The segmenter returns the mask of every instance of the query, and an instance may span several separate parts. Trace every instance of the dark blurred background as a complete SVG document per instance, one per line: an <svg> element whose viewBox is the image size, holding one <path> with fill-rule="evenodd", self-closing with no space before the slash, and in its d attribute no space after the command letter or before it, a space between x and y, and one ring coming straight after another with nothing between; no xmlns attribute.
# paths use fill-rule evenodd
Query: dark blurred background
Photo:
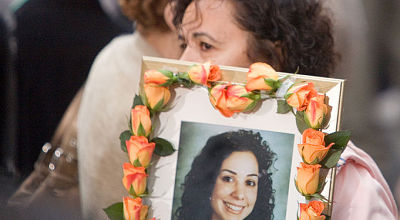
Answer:
<svg viewBox="0 0 400 220"><path fill-rule="evenodd" d="M0 208L3 208L7 200L20 184L32 171L44 143L49 142L64 112L79 89L83 85L95 56L104 46L116 36L133 31L133 24L121 14L117 1L99 0L0 0L0 24L1 112L0 133L1 137L0 158Z"/></svg>
<svg viewBox="0 0 400 220"><path fill-rule="evenodd" d="M8 198L31 171L44 143L49 141L66 108L78 90L83 85L94 57L112 38L118 35L132 32L133 25L121 15L116 0L0 0L0 70L1 76L0 169L0 209ZM327 5L332 8L332 13L335 17L337 48L342 53L341 62L334 77L347 79L345 89L342 123L342 129L349 129L353 132L352 140L356 145L369 153L379 165L396 198L400 198L400 184L399 180L400 160L400 73L400 1L396 0L358 0L330 0Z"/></svg>

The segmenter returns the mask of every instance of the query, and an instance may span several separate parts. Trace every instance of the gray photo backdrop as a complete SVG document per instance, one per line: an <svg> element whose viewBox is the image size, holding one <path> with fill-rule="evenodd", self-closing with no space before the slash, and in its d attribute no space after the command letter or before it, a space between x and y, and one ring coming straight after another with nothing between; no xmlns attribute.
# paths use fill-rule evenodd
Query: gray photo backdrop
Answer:
<svg viewBox="0 0 400 220"><path fill-rule="evenodd" d="M237 127L226 126L192 122L182 122L181 127L180 139L179 143L177 168L174 192L173 207L171 217L173 219L176 209L181 206L181 198L183 191L182 185L186 175L190 170L193 159L195 158L204 146L209 137L228 131L236 131L242 129L247 130L251 130L255 132L259 132L263 138L268 143L270 148L277 156L272 170L273 174L272 178L273 182L273 189L275 189L275 198L274 219L281 220L285 219L288 194L290 173L294 140L294 134L283 133L279 132L259 130L255 129L248 129Z"/></svg>

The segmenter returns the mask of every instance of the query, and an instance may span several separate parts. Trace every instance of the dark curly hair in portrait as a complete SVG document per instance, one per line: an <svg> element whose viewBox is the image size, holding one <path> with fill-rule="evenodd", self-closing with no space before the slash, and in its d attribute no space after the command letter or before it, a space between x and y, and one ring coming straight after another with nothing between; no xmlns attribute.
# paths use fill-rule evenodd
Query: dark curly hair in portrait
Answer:
<svg viewBox="0 0 400 220"><path fill-rule="evenodd" d="M180 220L201 220L210 219L213 212L210 200L213 190L223 162L227 158L234 152L245 152L249 151L253 153L257 160L259 169L259 175L257 197L254 208L250 215L246 218L247 220L256 219L273 219L274 199L274 191L272 187L272 174L270 170L275 160L275 153L272 152L266 142L262 138L260 133L253 133L252 131L240 130L238 131L226 132L209 138L206 144L199 154L194 160L192 164L191 169L185 178L183 186L184 190L181 201L183 205L177 209L175 213L175 217Z"/></svg>
<svg viewBox="0 0 400 220"><path fill-rule="evenodd" d="M238 26L244 30L249 32L251 36L248 42L248 48L250 48L247 55L252 62L265 62L269 64L279 71L290 72L295 72L299 67L299 73L308 75L329 76L334 70L335 64L338 57L334 50L334 42L332 32L332 23L330 18L325 12L322 7L322 1L316 0L226 0L232 2L236 10L232 14L235 18ZM175 5L174 25L179 29L186 9L191 2L197 2L201 0L172 0ZM201 18L201 13L197 7L198 12Z"/></svg>

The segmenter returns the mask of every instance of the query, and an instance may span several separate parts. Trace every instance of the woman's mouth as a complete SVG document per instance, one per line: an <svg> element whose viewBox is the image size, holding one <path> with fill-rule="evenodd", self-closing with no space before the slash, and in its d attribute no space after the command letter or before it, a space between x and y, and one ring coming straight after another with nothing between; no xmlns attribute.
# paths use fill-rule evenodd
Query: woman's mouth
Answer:
<svg viewBox="0 0 400 220"><path fill-rule="evenodd" d="M225 201L223 201L223 202L225 206L228 211L234 214L240 214L243 210L245 207L245 206L229 203Z"/></svg>

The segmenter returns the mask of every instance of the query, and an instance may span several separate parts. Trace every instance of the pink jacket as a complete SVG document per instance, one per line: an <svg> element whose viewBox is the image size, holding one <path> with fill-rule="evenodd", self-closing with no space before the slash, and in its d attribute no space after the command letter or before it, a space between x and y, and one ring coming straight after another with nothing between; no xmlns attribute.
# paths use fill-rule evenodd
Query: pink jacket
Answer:
<svg viewBox="0 0 400 220"><path fill-rule="evenodd" d="M332 220L355 220L398 220L398 210L392 194L389 187L386 182L377 165L369 155L350 142L341 157L345 160L345 164L339 167L336 178L334 193L334 202L333 207Z"/></svg>

